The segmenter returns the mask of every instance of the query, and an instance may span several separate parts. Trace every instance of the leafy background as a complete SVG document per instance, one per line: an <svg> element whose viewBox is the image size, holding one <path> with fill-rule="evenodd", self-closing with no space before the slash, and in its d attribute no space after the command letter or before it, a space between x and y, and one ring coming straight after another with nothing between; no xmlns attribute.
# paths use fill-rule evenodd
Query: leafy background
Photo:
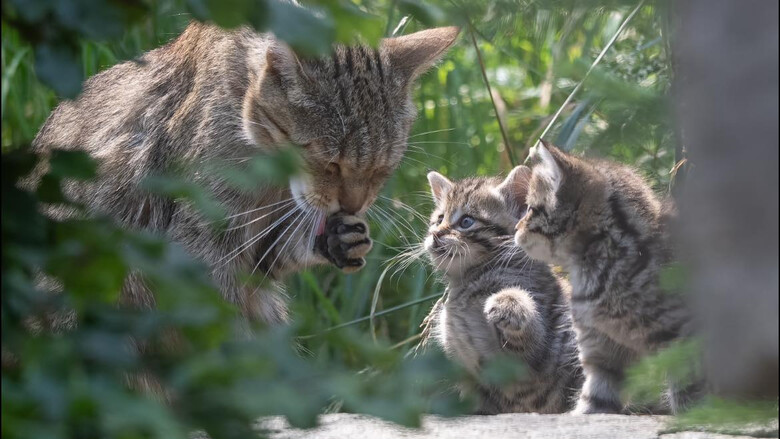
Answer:
<svg viewBox="0 0 780 439"><path fill-rule="evenodd" d="M422 412L461 414L466 406L456 401L446 382L461 373L435 353L411 355L420 333L420 323L443 288L424 261L411 257L425 230L425 219L431 207L424 174L433 169L454 178L506 173L542 135L567 150L632 163L650 179L659 193L669 193L682 179L684 149L677 142L668 102L673 70L669 46L669 14L667 2L517 0L416 2L411 0L307 1L317 15L274 1L162 0L158 1L12 0L2 2L3 292L3 437L184 437L190 429L204 429L216 437L244 437L257 415L284 414L299 427L313 425L317 412L339 410L365 412L415 426ZM94 165L78 153L56 155L47 190L32 194L17 190L15 180L29 171L34 159L24 150L59 100L77 95L82 79L172 40L193 19L212 21L229 28L246 22L261 30L271 30L304 54L324 53L332 42L377 41L381 36L400 35L436 25L458 24L463 29L459 41L437 68L422 78L414 98L419 110L406 158L369 214L376 244L363 271L346 277L328 266L296 275L287 282L296 321L291 327L261 331L257 339L236 341L231 336L236 311L219 300L202 267L159 238L120 230L105 218L55 222L36 213L39 200L59 200L58 183L65 178L89 179ZM687 370L696 349L689 345L642 365L632 377L636 394L652 393L675 366ZM160 310L131 312L115 306L122 277L138 270L153 280ZM124 375L154 371L172 392L173 403L168 405L122 386ZM77 310L79 329L65 334L27 331L30 322L62 309ZM128 344L128 335L155 348L174 329L188 341L182 351L141 355ZM63 293L53 297L36 289L35 278L42 272L61 281ZM697 413L697 422L712 422L725 410L721 400ZM777 416L776 403L747 411L753 419ZM197 198L197 190L168 185L169 196Z"/></svg>

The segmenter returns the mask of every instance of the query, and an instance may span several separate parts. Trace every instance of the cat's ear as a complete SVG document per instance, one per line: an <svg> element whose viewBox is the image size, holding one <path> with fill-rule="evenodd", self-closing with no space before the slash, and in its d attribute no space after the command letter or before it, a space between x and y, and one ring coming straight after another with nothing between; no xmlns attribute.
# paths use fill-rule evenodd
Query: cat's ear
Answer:
<svg viewBox="0 0 780 439"><path fill-rule="evenodd" d="M548 182L553 192L556 192L560 186L563 176L561 165L561 157L562 155L558 149L544 140L540 140L538 144L529 150L529 159L537 162L533 170Z"/></svg>
<svg viewBox="0 0 780 439"><path fill-rule="evenodd" d="M266 50L266 74L277 79L281 85L283 83L286 89L291 89L300 84L304 80L308 78L303 65L297 54L293 50L290 46L283 42L275 39Z"/></svg>
<svg viewBox="0 0 780 439"><path fill-rule="evenodd" d="M407 76L409 80L413 80L433 66L455 42L459 33L460 29L454 26L430 29L403 36L383 39L380 45L380 50L385 53L393 69L401 72Z"/></svg>
<svg viewBox="0 0 780 439"><path fill-rule="evenodd" d="M430 171L427 175L428 180L430 185L433 198L435 203L438 204L445 198L447 193L449 192L453 185L451 181L444 176L434 171Z"/></svg>
<svg viewBox="0 0 780 439"><path fill-rule="evenodd" d="M496 188L499 196L505 200L512 210L514 215L520 218L524 211L523 207L526 203L526 198L528 190L528 185L532 172L530 168L526 166L521 165L512 169L507 177Z"/></svg>

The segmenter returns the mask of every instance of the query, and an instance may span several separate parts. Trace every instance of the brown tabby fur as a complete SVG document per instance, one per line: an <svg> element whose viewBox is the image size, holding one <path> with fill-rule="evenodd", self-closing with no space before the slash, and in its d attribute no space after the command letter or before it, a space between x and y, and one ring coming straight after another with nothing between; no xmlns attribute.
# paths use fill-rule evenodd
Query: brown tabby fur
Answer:
<svg viewBox="0 0 780 439"><path fill-rule="evenodd" d="M580 413L620 412L624 406L620 394L626 367L674 341L691 335L692 329L688 310L680 294L661 290L658 277L663 267L672 261L666 228L672 212L669 204L661 201L635 170L623 165L606 161L588 160L566 154L551 145L541 144L532 149L530 158L535 161L527 198L529 209L517 226L516 243L532 258L562 266L569 273L572 286L571 307L582 363L586 378L575 412ZM669 401L674 412L684 404L686 395L674 388Z"/></svg>
<svg viewBox="0 0 780 439"><path fill-rule="evenodd" d="M273 37L244 27L230 31L193 21L177 39L130 62L121 63L87 80L78 99L62 102L45 123L33 144L44 155L53 148L81 148L99 161L99 178L94 184L69 186L68 195L88 205L92 211L107 214L129 227L165 234L211 267L213 277L226 299L238 305L247 319L275 324L288 319L285 297L279 282L285 275L311 265L331 262L348 272L360 269L371 246L366 223L360 218L401 159L416 110L410 99L414 80L437 61L456 39L458 28L440 28L382 41L380 48L335 46L331 57L302 59ZM197 168L208 162L237 163L288 144L299 145L306 169L285 188L263 186L254 191L239 191L222 179ZM228 211L228 232L219 234L200 214L186 204L150 194L138 186L147 177L184 168L186 178L205 186ZM131 275L123 291L124 300L135 305L153 306L153 298L138 275ZM258 272L274 282L261 288L247 287L236 274ZM316 247L314 239L328 217L326 235Z"/></svg>
<svg viewBox="0 0 780 439"><path fill-rule="evenodd" d="M582 372L577 359L577 349L565 292L566 282L557 278L546 264L530 261L522 251L512 246L512 232L524 207L525 190L530 169L517 166L503 182L497 178L473 178L452 182L437 173L428 174L436 203L425 247L447 286L445 295L434 307L426 321L425 335L433 335L447 355L478 377L484 364L500 355L505 355L524 365L526 373L522 378L499 386L481 382L475 386L480 400L479 413L489 414L517 412L562 413L572 408L582 381ZM463 218L474 220L472 225L464 228Z"/></svg>

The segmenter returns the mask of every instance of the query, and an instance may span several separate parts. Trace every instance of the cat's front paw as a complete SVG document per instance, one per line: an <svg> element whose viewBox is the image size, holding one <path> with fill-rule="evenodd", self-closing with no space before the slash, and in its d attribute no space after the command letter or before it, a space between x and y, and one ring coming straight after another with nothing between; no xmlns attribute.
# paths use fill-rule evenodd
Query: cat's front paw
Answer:
<svg viewBox="0 0 780 439"><path fill-rule="evenodd" d="M333 264L346 273L350 273L360 270L365 264L364 256L372 249L372 242L369 236L369 229L367 224L361 217L337 213L328 218L326 222L324 233L316 238L315 249Z"/></svg>

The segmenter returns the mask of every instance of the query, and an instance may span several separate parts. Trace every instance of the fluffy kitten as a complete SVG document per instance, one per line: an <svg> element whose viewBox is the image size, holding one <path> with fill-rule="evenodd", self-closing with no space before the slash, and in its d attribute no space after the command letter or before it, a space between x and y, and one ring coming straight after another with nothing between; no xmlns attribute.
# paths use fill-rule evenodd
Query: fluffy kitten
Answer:
<svg viewBox="0 0 780 439"><path fill-rule="evenodd" d="M519 412L560 413L572 408L582 381L581 370L578 363L575 339L563 290L565 283L555 277L546 264L531 263L521 250L511 248L512 230L525 206L523 202L530 169L519 165L503 182L497 178L472 178L454 182L435 172L428 173L428 177L436 205L424 245L437 271L442 274L447 285L445 295L434 307L426 321L425 335L432 334L448 356L462 364L474 375L478 375L484 362L502 353L517 358L527 366L527 375L520 380L500 388L486 384L477 384L481 405L479 412L485 414Z"/></svg>
<svg viewBox="0 0 780 439"><path fill-rule="evenodd" d="M530 158L535 161L526 199L528 210L517 226L515 241L530 257L563 267L569 273L572 286L571 305L582 365L586 377L575 413L618 413L624 408L619 395L625 368L639 358L655 351L674 340L692 334L689 314L681 295L660 290L658 273L671 260L666 228L671 206L662 202L635 170L623 165L605 161L587 160L566 154L543 142L532 149ZM682 401L671 397L671 409L676 412Z"/></svg>
<svg viewBox="0 0 780 439"><path fill-rule="evenodd" d="M237 304L247 319L275 324L287 320L287 309L280 282L285 275L311 265L330 262L348 272L360 269L371 246L367 226L361 217L401 159L416 111L410 97L415 79L434 64L454 42L459 30L453 27L433 29L382 41L379 48L335 46L330 57L301 59L289 47L268 34L258 34L246 26L232 31L193 21L177 39L130 62L121 63L87 80L79 98L59 104L34 140L34 148L45 155L53 148L80 148L99 160L99 180L87 185L71 183L67 195L87 205L93 211L108 214L129 227L165 234L209 265L225 299ZM290 181L289 188L262 186L253 191L239 191L220 178L204 172L189 171L184 177L207 187L228 212L227 233L219 233L190 206L143 191L138 185L145 177L216 160L233 164L291 143L299 146L304 162L303 173ZM130 275L123 291L123 300L136 305L153 306L153 298L139 277ZM261 288L249 287L236 274L256 272L275 282Z"/></svg>

